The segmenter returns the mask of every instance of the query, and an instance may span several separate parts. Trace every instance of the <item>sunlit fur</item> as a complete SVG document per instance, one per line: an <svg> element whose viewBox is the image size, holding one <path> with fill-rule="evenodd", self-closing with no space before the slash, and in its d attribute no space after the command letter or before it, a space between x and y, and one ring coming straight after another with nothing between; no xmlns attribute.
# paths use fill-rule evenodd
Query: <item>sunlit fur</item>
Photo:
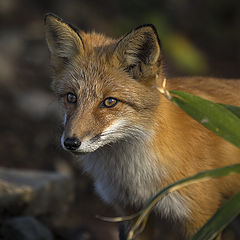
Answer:
<svg viewBox="0 0 240 240"><path fill-rule="evenodd" d="M65 112L63 137L61 141L64 148L64 139L73 137L77 137L81 143L75 153L79 154L84 170L93 177L96 189L102 199L111 204L120 206L126 209L139 209L161 188L178 180L205 170L240 162L240 153L239 149L214 134L192 119L172 103L159 93L157 88L161 87L164 76L162 69L162 59L158 37L155 28L151 25L146 25L135 29L120 39L112 39L96 33L88 33L77 31L60 19L52 15L48 15L45 20L46 37L50 52L54 73L53 88ZM185 232L187 238L197 231L219 207L225 199L229 197L240 188L240 179L237 175L192 185L169 195L159 202L154 210L156 215L160 215L176 220L182 224L180 229ZM240 105L240 81L211 78L176 78L168 79L166 88L180 90L195 94L214 101L229 104ZM112 108L102 107L101 103L108 97L116 98L120 101ZM77 97L77 104L71 104L65 100L68 92L74 93Z"/></svg>

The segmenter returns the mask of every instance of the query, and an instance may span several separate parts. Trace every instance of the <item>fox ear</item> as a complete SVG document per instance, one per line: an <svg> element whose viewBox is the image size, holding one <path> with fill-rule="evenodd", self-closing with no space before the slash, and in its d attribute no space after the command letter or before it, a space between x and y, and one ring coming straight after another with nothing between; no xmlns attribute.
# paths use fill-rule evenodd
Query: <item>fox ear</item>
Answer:
<svg viewBox="0 0 240 240"><path fill-rule="evenodd" d="M83 52L84 48L83 42L81 38L76 29L64 22L58 17L55 15L50 13L46 15L44 20L46 40L48 45L49 51L50 51L53 65L54 68L59 66L55 66L55 65L59 65L64 59L69 59L77 54L81 52Z"/></svg>
<svg viewBox="0 0 240 240"><path fill-rule="evenodd" d="M138 78L142 73L143 75L143 71L150 67L154 66L160 62L160 41L157 34L155 27L150 24L148 25L144 25L137 28L132 31L126 35L118 42L114 53L117 57L118 61L119 61L121 66L123 66L126 70L132 74L134 78Z"/></svg>

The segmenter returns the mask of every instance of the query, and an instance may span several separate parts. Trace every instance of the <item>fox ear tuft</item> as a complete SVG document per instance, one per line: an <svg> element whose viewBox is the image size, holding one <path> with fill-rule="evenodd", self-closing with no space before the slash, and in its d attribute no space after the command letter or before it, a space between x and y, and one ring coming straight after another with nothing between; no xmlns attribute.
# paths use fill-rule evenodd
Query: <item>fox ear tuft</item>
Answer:
<svg viewBox="0 0 240 240"><path fill-rule="evenodd" d="M45 31L46 39L50 53L56 57L65 58L70 58L82 51L83 51L84 45L83 47L83 42L80 36L77 31L73 27L68 24L64 22L58 17L55 15L51 13L47 14L46 15L44 21L45 27Z"/></svg>
<svg viewBox="0 0 240 240"><path fill-rule="evenodd" d="M149 24L150 25L144 25L140 26L132 31L126 35L118 42L114 53L122 66L126 69L130 69L140 67L140 71L144 67L154 66L159 62L160 56L160 41L158 37L156 29L153 25Z"/></svg>

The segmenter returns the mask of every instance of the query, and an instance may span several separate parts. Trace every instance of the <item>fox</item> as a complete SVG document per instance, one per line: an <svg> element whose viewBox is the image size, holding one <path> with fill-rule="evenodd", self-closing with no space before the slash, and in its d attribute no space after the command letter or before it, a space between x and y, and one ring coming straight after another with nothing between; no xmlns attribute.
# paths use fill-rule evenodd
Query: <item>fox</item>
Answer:
<svg viewBox="0 0 240 240"><path fill-rule="evenodd" d="M162 188L176 181L203 171L221 167L240 162L240 149L216 135L189 116L161 94L159 90L166 76L161 44L156 28L151 24L141 25L119 38L111 38L95 32L85 32L66 22L54 14L48 12L44 19L45 34L49 52L53 75L52 87L63 110L64 122L64 128L61 138L61 144L64 149L77 157L80 161L84 170L92 177L96 191L102 200L126 215L137 211ZM210 180L206 183L198 183L171 193L160 200L153 210L153 218L163 217L179 224L179 229L184 239L190 239L199 229L217 210L224 202L240 189L240 178L237 174L221 178ZM175 77L167 79L166 89L184 91L215 102L240 106L240 79L225 79L209 77ZM129 224L120 224L119 236L120 240L126 240L129 229ZM141 233L136 239L152 239L152 230Z"/></svg>

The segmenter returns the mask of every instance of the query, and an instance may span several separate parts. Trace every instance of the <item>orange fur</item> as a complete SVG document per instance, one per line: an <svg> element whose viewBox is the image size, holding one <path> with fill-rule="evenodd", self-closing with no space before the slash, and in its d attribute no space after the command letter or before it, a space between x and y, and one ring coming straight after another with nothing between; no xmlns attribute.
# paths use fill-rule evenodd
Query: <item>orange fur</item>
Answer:
<svg viewBox="0 0 240 240"><path fill-rule="evenodd" d="M181 110L162 96L157 88L161 86L164 75L162 71L162 59L158 37L155 29L152 25L147 25L137 28L120 39L115 40L96 33L86 33L77 31L54 15L47 15L45 20L46 36L51 56L51 61L54 71L53 88L63 106L65 113L65 128L62 140L63 147L67 138L77 138L79 143L73 152L80 153L88 153L83 156L83 166L93 177L96 183L96 189L105 201L118 204L124 207L139 208L159 189L175 181L202 171L240 162L240 150L214 134L192 119ZM177 220L181 222L187 238L197 231L214 213L222 203L240 188L239 176L232 176L193 185L168 196L156 207L155 212ZM166 88L189 92L213 101L229 104L240 105L240 80L234 80L196 77L192 78L180 78L168 79ZM104 107L103 102L110 97L117 99L117 104L110 108ZM68 103L66 96L70 92L76 96L77 102L73 104Z"/></svg>
<svg viewBox="0 0 240 240"><path fill-rule="evenodd" d="M206 170L221 167L240 162L240 152L238 148L219 137L192 119L177 107L163 97L160 101L159 110L156 117L159 129L156 133L152 146L155 151L161 152L166 162L167 167L171 173L166 180L166 185L182 178L187 177ZM223 202L227 198L240 189L239 175L236 175L193 185L182 189L181 192L187 200L193 216L185 222L190 235L197 231L215 212ZM228 80L212 78L177 78L171 79L167 82L167 89L179 90L198 95L210 100L227 104L231 104L240 105L240 96L238 93L240 89L240 80Z"/></svg>

